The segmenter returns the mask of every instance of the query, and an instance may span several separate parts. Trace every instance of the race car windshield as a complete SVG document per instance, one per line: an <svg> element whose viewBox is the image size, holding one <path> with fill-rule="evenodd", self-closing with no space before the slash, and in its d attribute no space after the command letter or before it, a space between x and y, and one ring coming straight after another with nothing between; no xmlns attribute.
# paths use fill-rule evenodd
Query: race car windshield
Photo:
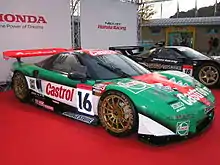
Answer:
<svg viewBox="0 0 220 165"><path fill-rule="evenodd" d="M104 80L121 78L135 76L146 74L151 72L145 68L127 57L123 55L119 55L115 54L113 55L105 55L93 56L87 55L82 57L81 59L84 64L85 65L89 68L87 68L92 79L99 80Z"/></svg>
<svg viewBox="0 0 220 165"><path fill-rule="evenodd" d="M197 59L203 57L207 57L207 56L201 53L190 48L184 47L179 48L177 49L184 54L189 58L193 59Z"/></svg>

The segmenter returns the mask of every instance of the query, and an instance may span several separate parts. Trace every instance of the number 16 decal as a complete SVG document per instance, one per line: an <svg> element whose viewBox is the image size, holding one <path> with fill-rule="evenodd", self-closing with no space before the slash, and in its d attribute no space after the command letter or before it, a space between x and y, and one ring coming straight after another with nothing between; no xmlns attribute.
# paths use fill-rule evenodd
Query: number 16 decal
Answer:
<svg viewBox="0 0 220 165"><path fill-rule="evenodd" d="M83 89L79 89L78 87L77 92L77 96L76 94L77 100L77 107L79 112L90 115L94 115L92 100L92 91L87 90Z"/></svg>

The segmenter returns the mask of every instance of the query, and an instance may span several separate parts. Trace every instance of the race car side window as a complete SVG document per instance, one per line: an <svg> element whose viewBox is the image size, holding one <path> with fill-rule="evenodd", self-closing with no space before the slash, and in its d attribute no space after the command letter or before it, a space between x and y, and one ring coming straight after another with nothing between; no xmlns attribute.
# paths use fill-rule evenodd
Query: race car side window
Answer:
<svg viewBox="0 0 220 165"><path fill-rule="evenodd" d="M164 49L160 49L156 54L155 58L168 59L176 59L182 56L173 50L171 49L166 49L162 48Z"/></svg>
<svg viewBox="0 0 220 165"><path fill-rule="evenodd" d="M51 62L52 62L60 55L58 54L56 55L55 55L51 57L45 59L37 63L35 63L36 66L46 69L50 66Z"/></svg>
<svg viewBox="0 0 220 165"><path fill-rule="evenodd" d="M78 58L74 55L67 53L63 53L65 54L60 54L51 64L50 68L48 68L48 69L58 72L62 73L67 74L71 72L78 71L80 71L80 66L82 66L78 60Z"/></svg>
<svg viewBox="0 0 220 165"><path fill-rule="evenodd" d="M182 55L178 52L173 49L166 49L167 54L169 54L172 58L177 59L182 57Z"/></svg>

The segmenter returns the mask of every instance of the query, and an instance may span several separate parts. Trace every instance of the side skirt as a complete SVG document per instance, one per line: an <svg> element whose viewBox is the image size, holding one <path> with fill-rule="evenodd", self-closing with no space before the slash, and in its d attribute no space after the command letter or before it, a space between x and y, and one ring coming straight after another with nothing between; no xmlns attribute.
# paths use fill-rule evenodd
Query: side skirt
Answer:
<svg viewBox="0 0 220 165"><path fill-rule="evenodd" d="M100 122L98 116L92 116L88 115L78 112L77 108L75 107L70 106L52 99L48 97L42 95L33 91L30 91L31 103L35 105L43 108L48 111L64 116L90 125L98 126Z"/></svg>

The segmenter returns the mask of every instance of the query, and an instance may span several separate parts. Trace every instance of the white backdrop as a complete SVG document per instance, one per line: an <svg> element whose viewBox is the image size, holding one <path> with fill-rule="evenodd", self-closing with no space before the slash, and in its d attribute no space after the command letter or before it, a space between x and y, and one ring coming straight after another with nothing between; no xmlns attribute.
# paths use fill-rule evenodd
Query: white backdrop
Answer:
<svg viewBox="0 0 220 165"><path fill-rule="evenodd" d="M101 48L105 49L111 46L133 45L137 45L137 16L136 12L137 10L137 6L133 4L127 3L123 3L118 0L81 0L80 5L80 11L81 33L81 44L82 48Z"/></svg>
<svg viewBox="0 0 220 165"><path fill-rule="evenodd" d="M0 0L0 56L1 54L0 61L0 82L5 80L8 75L11 64L14 60L4 61L2 57L2 52L6 50L23 49L47 48L50 47L58 47L71 48L71 28L70 11L69 0ZM39 56L37 59L29 59L25 61L34 61L39 60Z"/></svg>

